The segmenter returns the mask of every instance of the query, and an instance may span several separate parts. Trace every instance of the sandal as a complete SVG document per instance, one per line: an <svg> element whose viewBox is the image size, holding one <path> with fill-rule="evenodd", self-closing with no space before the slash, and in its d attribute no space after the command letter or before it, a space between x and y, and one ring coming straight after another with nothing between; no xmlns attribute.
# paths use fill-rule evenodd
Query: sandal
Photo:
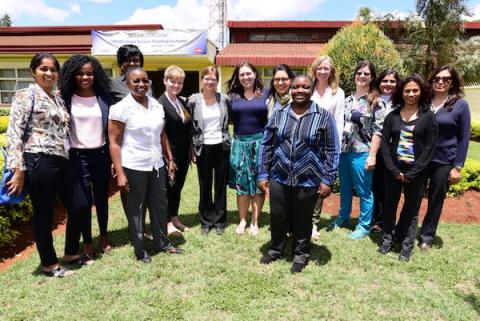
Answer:
<svg viewBox="0 0 480 321"><path fill-rule="evenodd" d="M173 246L171 246L165 250L163 251L170 254L183 254L184 252L184 250L182 248L176 247L172 245Z"/></svg>
<svg viewBox="0 0 480 321"><path fill-rule="evenodd" d="M77 258L69 261L65 261L63 262L67 265L76 265L83 266L92 265L94 262L93 258L88 254L83 254Z"/></svg>
<svg viewBox="0 0 480 321"><path fill-rule="evenodd" d="M49 271L43 270L43 274L49 277L55 277L62 278L66 276L69 276L75 273L71 270L62 266L58 265L57 267Z"/></svg>

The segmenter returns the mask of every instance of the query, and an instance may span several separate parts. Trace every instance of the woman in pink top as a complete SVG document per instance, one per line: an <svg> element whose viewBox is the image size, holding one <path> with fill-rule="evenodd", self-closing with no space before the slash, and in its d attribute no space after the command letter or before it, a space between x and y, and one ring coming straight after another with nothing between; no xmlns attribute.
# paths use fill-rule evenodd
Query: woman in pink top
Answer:
<svg viewBox="0 0 480 321"><path fill-rule="evenodd" d="M94 200L95 203L100 234L101 251L108 254L111 249L107 236L108 212L108 191L111 163L108 150L107 124L109 109L112 102L109 93L109 80L97 59L86 55L74 55L67 60L60 71L59 87L67 108L71 117L70 125L70 157L75 181L73 199L73 214L74 220L69 220L67 227L65 251L66 255L72 255L78 253L80 236L83 235L85 255L83 263L93 262L94 254L91 226L92 206Z"/></svg>

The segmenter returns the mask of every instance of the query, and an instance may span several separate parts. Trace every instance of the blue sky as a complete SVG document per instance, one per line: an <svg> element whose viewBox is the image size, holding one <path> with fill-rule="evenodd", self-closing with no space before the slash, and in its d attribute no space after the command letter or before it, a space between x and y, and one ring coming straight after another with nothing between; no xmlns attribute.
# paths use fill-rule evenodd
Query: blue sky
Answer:
<svg viewBox="0 0 480 321"><path fill-rule="evenodd" d="M133 23L159 23L168 28L205 28L208 24L208 6L209 0L144 0L140 1L130 0L0 0L0 14L7 12L12 18L14 26L53 25L79 25ZM279 19L290 20L352 20L360 7L367 6L380 13L395 12L400 15L414 11L415 1L411 0L396 1L380 0L229 0L229 19L241 20L254 19L275 20ZM476 19L480 19L480 0L469 0L468 4L474 13Z"/></svg>

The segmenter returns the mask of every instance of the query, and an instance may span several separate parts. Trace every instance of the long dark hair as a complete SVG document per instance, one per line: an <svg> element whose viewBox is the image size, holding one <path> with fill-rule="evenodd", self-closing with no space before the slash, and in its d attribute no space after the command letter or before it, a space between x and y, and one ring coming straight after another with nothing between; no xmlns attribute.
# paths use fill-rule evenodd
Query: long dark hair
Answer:
<svg viewBox="0 0 480 321"><path fill-rule="evenodd" d="M358 71L360 69L366 66L368 67L370 72L371 80L369 84L369 89L370 91L374 89L375 88L376 76L376 69L373 63L367 60L362 60L358 62L353 74L353 79L355 79L356 74Z"/></svg>
<svg viewBox="0 0 480 321"><path fill-rule="evenodd" d="M376 89L375 87L376 79L376 69L373 63L367 60L362 60L358 62L353 74L353 78L354 80L356 75L357 71L365 66L369 68L371 79L369 85L368 100L369 108L373 108L373 106L378 104L379 97L379 93Z"/></svg>
<svg viewBox="0 0 480 321"><path fill-rule="evenodd" d="M244 67L248 67L254 72L256 76L254 82L253 89L256 95L260 96L263 89L263 83L256 68L250 63L246 61L242 61L236 66L234 70L231 78L226 82L227 88L227 93L230 95L234 94L238 95L242 98L244 98L244 89L240 82L239 78L239 74L240 68Z"/></svg>
<svg viewBox="0 0 480 321"><path fill-rule="evenodd" d="M92 88L96 95L109 95L109 79L98 60L92 56L84 55L73 55L63 65L60 71L59 82L59 87L62 97L68 107L71 103L71 98L77 89L76 76L81 67L88 63L91 64L94 72L94 79Z"/></svg>
<svg viewBox="0 0 480 321"><path fill-rule="evenodd" d="M283 71L287 73L289 79L290 78L292 81L295 77L295 74L288 64L279 64L275 66L272 73L272 79L270 83L269 96L273 96L274 95L276 91L274 85L274 80L276 72L281 71Z"/></svg>
<svg viewBox="0 0 480 321"><path fill-rule="evenodd" d="M444 105L444 108L447 108L448 111L451 111L454 105L457 100L464 97L464 88L463 90L464 85L463 80L457 70L451 65L444 65L439 67L432 71L432 72L428 78L428 83L430 86L431 92L431 96L434 96L433 86L433 81L437 74L442 71L447 70L451 74L452 82L449 90L447 99Z"/></svg>
<svg viewBox="0 0 480 321"><path fill-rule="evenodd" d="M414 74L404 78L398 85L396 90L392 97L392 103L395 108L399 108L403 107L405 103L403 97L403 92L404 88L409 82L413 82L417 83L420 88L419 109L420 112L425 112L429 110L430 98L430 93L428 87L420 75Z"/></svg>

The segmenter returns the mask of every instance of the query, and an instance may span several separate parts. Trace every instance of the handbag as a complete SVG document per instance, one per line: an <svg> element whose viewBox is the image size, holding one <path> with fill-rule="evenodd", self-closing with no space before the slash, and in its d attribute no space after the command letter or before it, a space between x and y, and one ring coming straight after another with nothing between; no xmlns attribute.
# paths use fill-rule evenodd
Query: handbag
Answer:
<svg viewBox="0 0 480 321"><path fill-rule="evenodd" d="M7 184L13 176L15 171L14 169L7 168L7 152L5 147L2 147L2 152L4 159L4 165L2 171L2 176L0 184L0 204L8 205L9 204L18 204L24 200L27 193L25 185L19 195L8 194L9 192ZM35 101L35 96L33 88L32 90L32 107L30 111L29 117L23 134L22 141L25 143L28 139L28 126L31 120L33 112Z"/></svg>
<svg viewBox="0 0 480 321"><path fill-rule="evenodd" d="M14 170L7 168L7 155L6 148L2 146L2 152L5 162L2 171L2 176L0 188L0 203L5 205L10 204L18 204L24 200L26 196L26 189L25 186L19 195L8 194L9 192L7 184L14 175Z"/></svg>

